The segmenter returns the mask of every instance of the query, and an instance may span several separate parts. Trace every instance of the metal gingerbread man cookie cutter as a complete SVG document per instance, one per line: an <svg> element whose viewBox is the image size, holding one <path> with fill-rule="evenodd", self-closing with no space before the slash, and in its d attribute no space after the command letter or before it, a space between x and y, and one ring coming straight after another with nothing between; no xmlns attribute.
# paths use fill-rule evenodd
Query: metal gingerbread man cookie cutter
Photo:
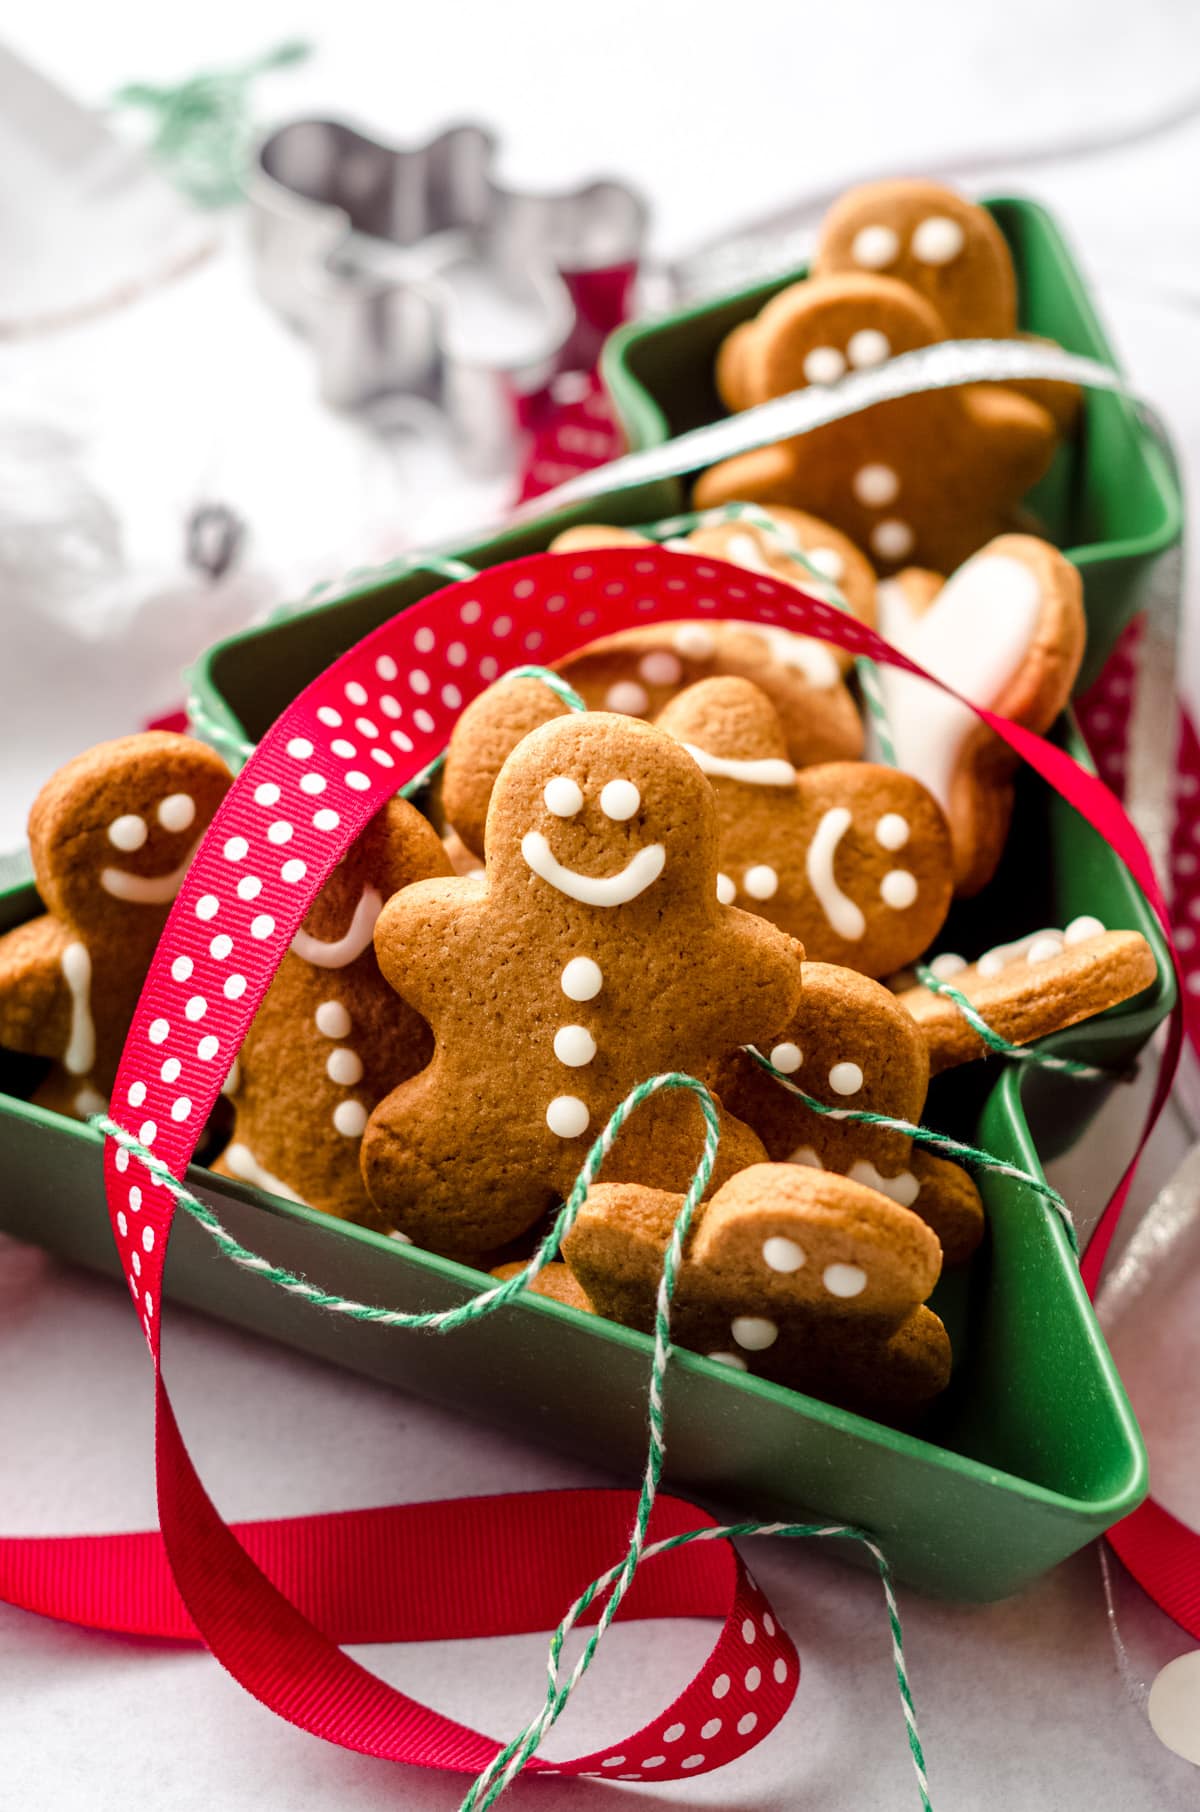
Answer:
<svg viewBox="0 0 1200 1812"><path fill-rule="evenodd" d="M541 392L560 372L591 368L605 333L623 317L645 234L647 205L633 189L617 180L598 180L556 194L505 187L495 176L495 135L474 124L454 126L412 149L389 145L337 120L296 119L269 133L256 147L247 184L256 283L264 298L315 345L322 398L335 407L361 408L396 393L426 398L445 412L465 463L492 472L509 463L517 436L521 400Z"/></svg>

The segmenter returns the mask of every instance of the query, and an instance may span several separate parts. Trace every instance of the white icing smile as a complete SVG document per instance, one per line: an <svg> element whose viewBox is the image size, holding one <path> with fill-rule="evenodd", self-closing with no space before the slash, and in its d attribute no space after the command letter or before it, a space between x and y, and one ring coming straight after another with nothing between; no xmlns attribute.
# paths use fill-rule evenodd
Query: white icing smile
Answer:
<svg viewBox="0 0 1200 1812"><path fill-rule="evenodd" d="M113 897L125 903L140 904L167 904L176 897L190 866L197 845L193 845L177 868L160 876L141 876L110 866L103 867L100 877L101 887Z"/></svg>
<svg viewBox="0 0 1200 1812"><path fill-rule="evenodd" d="M666 858L665 847L660 844L649 845L636 852L627 865L614 876L592 877L562 865L553 854L546 838L541 832L531 831L522 838L521 852L529 870L568 897L585 904L601 907L615 907L631 902L652 885L663 872Z"/></svg>
<svg viewBox="0 0 1200 1812"><path fill-rule="evenodd" d="M376 889L366 885L356 906L350 927L341 939L325 942L302 930L295 932L290 949L304 961L321 968L334 969L347 966L358 958L371 943L375 925L382 908L382 898Z"/></svg>
<svg viewBox="0 0 1200 1812"><path fill-rule="evenodd" d="M866 923L863 912L839 887L834 876L834 862L839 843L852 824L852 815L847 808L841 806L829 809L822 818L812 839L806 858L806 870L809 883L833 931L843 939L858 941L865 935Z"/></svg>

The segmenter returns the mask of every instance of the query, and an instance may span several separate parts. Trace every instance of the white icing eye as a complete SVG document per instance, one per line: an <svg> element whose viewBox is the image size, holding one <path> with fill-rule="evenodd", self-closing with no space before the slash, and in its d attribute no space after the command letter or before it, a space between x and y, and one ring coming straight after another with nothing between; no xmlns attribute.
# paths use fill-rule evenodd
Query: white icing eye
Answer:
<svg viewBox="0 0 1200 1812"><path fill-rule="evenodd" d="M568 1067L581 1067L590 1063L595 1056L597 1047L594 1037L584 1026L570 1025L559 1028L554 1037L553 1048L558 1061Z"/></svg>
<svg viewBox="0 0 1200 1812"><path fill-rule="evenodd" d="M195 804L191 796L183 793L166 796L160 803L157 809L158 823L167 831L177 833L188 829L195 820L196 812Z"/></svg>
<svg viewBox="0 0 1200 1812"><path fill-rule="evenodd" d="M770 865L760 864L747 869L743 876L743 889L750 898L761 901L770 900L778 890L778 877L776 872Z"/></svg>
<svg viewBox="0 0 1200 1812"><path fill-rule="evenodd" d="M1027 963L1031 965L1037 964L1050 960L1060 954L1063 948L1063 941L1057 933L1051 933L1035 939L1030 946L1026 956Z"/></svg>
<svg viewBox="0 0 1200 1812"><path fill-rule="evenodd" d="M1089 915L1081 915L1070 922L1065 929L1064 936L1066 945L1072 945L1103 934L1105 930L1103 923L1096 917Z"/></svg>
<svg viewBox="0 0 1200 1812"><path fill-rule="evenodd" d="M914 231L910 244L911 253L919 262L929 265L943 265L954 261L962 252L965 241L964 230L958 221L945 216L931 216L920 222Z"/></svg>
<svg viewBox="0 0 1200 1812"><path fill-rule="evenodd" d="M875 224L861 228L852 241L851 255L855 263L866 269L882 269L892 264L899 255L899 240L895 231L886 225Z"/></svg>
<svg viewBox="0 0 1200 1812"><path fill-rule="evenodd" d="M887 813L880 818L875 827L875 838L881 847L889 851L895 851L905 846L909 838L910 828L906 819L898 813Z"/></svg>
<svg viewBox="0 0 1200 1812"><path fill-rule="evenodd" d="M899 480L893 468L883 464L868 464L857 470L852 480L852 489L859 502L870 507L882 507L893 501L899 492Z"/></svg>
<svg viewBox="0 0 1200 1812"><path fill-rule="evenodd" d="M648 685L676 686L682 677L682 666L677 656L669 651L657 650L648 653L640 660L638 669L640 676Z"/></svg>
<svg viewBox="0 0 1200 1812"><path fill-rule="evenodd" d="M809 384L825 385L837 382L845 373L846 361L841 351L832 346L818 346L808 353L803 362L803 373Z"/></svg>
<svg viewBox="0 0 1200 1812"><path fill-rule="evenodd" d="M566 776L555 776L547 782L543 794L544 803L548 811L557 817L565 819L576 815L584 804L582 790L574 780Z"/></svg>
<svg viewBox="0 0 1200 1812"><path fill-rule="evenodd" d="M801 1049L794 1042L783 1042L772 1048L770 1055L770 1061L775 1068L786 1074L791 1074L801 1067L803 1059Z"/></svg>
<svg viewBox="0 0 1200 1812"><path fill-rule="evenodd" d="M738 1316L731 1322L731 1332L737 1345L749 1351L763 1351L773 1345L778 1337L778 1328L770 1318L751 1316Z"/></svg>
<svg viewBox="0 0 1200 1812"><path fill-rule="evenodd" d="M816 571L836 584L843 579L845 571L845 562L841 553L832 548L820 547L805 551L805 558Z"/></svg>
<svg viewBox="0 0 1200 1812"><path fill-rule="evenodd" d="M785 1274L790 1274L803 1267L806 1261L806 1255L798 1243L791 1239L783 1236L772 1236L765 1241L762 1248L762 1257L767 1266L774 1271Z"/></svg>
<svg viewBox="0 0 1200 1812"><path fill-rule="evenodd" d="M562 972L560 984L565 997L577 1002L589 1001L598 995L603 984L601 968L593 959L586 957L576 957L569 960Z"/></svg>
<svg viewBox="0 0 1200 1812"><path fill-rule="evenodd" d="M913 905L918 896L918 886L915 876L909 871L894 869L885 874L880 884L880 895L884 904L895 910L905 910Z"/></svg>
<svg viewBox="0 0 1200 1812"><path fill-rule="evenodd" d="M557 1136L568 1139L579 1137L586 1131L590 1117L586 1104L577 1097L565 1095L554 1098L547 1106L545 1118L548 1129Z"/></svg>
<svg viewBox="0 0 1200 1812"><path fill-rule="evenodd" d="M678 626L673 637L674 645L679 654L687 658L701 660L711 658L715 651L716 643L712 633L701 623L683 623Z"/></svg>
<svg viewBox="0 0 1200 1812"><path fill-rule="evenodd" d="M859 1294L866 1288L867 1276L864 1270L857 1266L843 1263L835 1263L826 1267L821 1278L827 1291L832 1295L842 1298L850 1298Z"/></svg>
<svg viewBox="0 0 1200 1812"><path fill-rule="evenodd" d="M346 1007L340 1001L328 1000L319 1004L314 1015L317 1028L325 1036L332 1039L341 1039L347 1037L351 1029L351 1017Z"/></svg>
<svg viewBox="0 0 1200 1812"><path fill-rule="evenodd" d="M605 696L605 708L613 712L635 716L643 716L649 707L649 698L643 686L634 681L620 681L610 687Z"/></svg>
<svg viewBox="0 0 1200 1812"><path fill-rule="evenodd" d="M965 970L969 965L964 957L956 953L947 952L935 956L928 966L937 979L948 981Z"/></svg>
<svg viewBox="0 0 1200 1812"><path fill-rule="evenodd" d="M723 873L717 873L716 892L719 903L730 906L736 898L736 885L730 877Z"/></svg>
<svg viewBox="0 0 1200 1812"><path fill-rule="evenodd" d="M843 1061L835 1064L829 1072L828 1081L832 1090L839 1095L849 1096L861 1091L864 1079L862 1070L855 1062Z"/></svg>
<svg viewBox="0 0 1200 1812"><path fill-rule="evenodd" d="M604 786L600 795L601 810L609 819L618 822L628 821L638 810L641 803L641 795L635 784L626 779L614 779Z"/></svg>
<svg viewBox="0 0 1200 1812"><path fill-rule="evenodd" d="M891 343L883 332L876 329L864 328L855 332L848 341L847 354L851 365L859 369L876 367L891 358Z"/></svg>
<svg viewBox="0 0 1200 1812"><path fill-rule="evenodd" d="M915 539L912 529L904 521L897 519L888 519L877 524L870 533L870 544L873 552L882 559L895 561L905 558L912 550Z"/></svg>
<svg viewBox="0 0 1200 1812"><path fill-rule="evenodd" d="M115 848L126 853L132 853L144 845L148 835L148 828L143 818L134 814L127 814L119 817L108 826L108 838Z"/></svg>

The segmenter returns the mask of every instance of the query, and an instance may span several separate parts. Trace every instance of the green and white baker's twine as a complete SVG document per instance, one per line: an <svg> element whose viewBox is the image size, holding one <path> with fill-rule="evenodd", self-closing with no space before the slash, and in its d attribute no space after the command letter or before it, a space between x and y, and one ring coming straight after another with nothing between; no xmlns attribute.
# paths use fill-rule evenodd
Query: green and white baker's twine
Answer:
<svg viewBox="0 0 1200 1812"><path fill-rule="evenodd" d="M967 996L948 981L939 977L926 963L914 964L914 971L922 985L930 991L951 1001L990 1051L1016 1061L1029 1063L1047 1070L1083 1079L1096 1080L1112 1079L1112 1073L1078 1060L1056 1056L1029 1046L1017 1046L1005 1039L990 1026Z"/></svg>
<svg viewBox="0 0 1200 1812"><path fill-rule="evenodd" d="M483 1317L518 1297L551 1261L575 1224L590 1188L630 1114L653 1095L677 1089L695 1094L705 1126L703 1150L668 1242L656 1298L652 1363L648 1393L649 1436L646 1462L630 1543L624 1559L592 1582L574 1603L550 1639L546 1703L479 1776L461 1804L460 1812L487 1812L519 1774L561 1714L585 1674L638 1569L646 1559L694 1541L769 1535L790 1538L845 1538L863 1543L875 1560L883 1586L892 1640L893 1661L922 1811L932 1812L925 1764L904 1654L900 1618L887 1559L869 1532L852 1526L748 1522L692 1531L647 1546L646 1536L665 1461L663 1384L671 1352L670 1310L693 1214L711 1182L719 1141L719 1117L713 1097L701 1081L674 1071L643 1081L620 1103L590 1149L566 1202L532 1258L516 1276L492 1285L453 1310L407 1313L358 1302L318 1288L301 1276L246 1248L149 1148L107 1114L94 1115L89 1123L134 1155L159 1185L209 1234L223 1254L240 1267L312 1305L377 1325L449 1333ZM565 1639L580 1617L601 1593L608 1593L601 1615L569 1677L561 1682L559 1672Z"/></svg>

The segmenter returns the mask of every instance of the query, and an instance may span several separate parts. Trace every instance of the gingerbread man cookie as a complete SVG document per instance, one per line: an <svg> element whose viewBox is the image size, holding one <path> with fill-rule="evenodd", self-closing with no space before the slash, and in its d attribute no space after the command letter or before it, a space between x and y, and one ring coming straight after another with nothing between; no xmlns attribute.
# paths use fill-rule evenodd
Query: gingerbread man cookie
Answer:
<svg viewBox="0 0 1200 1812"><path fill-rule="evenodd" d="M682 743L712 783L721 824L719 897L760 914L803 943L808 956L880 976L896 969L895 952L907 949L906 963L924 952L942 926L953 894L950 838L940 809L920 783L890 767L868 763L830 763L797 771L788 760L781 726L769 699L746 679L718 678L703 681L676 696L657 723Z"/></svg>
<svg viewBox="0 0 1200 1812"><path fill-rule="evenodd" d="M983 1230L983 1204L971 1176L957 1164L933 1155L896 1129L819 1114L783 1086L745 1052L732 1053L717 1070L714 1081L731 1110L753 1127L773 1161L833 1170L878 1191L919 1216L937 1235L947 1265L963 1263L978 1246ZM844 968L806 961L801 1003L777 1044L764 1055L810 1097L834 1109L854 1108L919 1125L925 1107L930 1062L922 1032L888 988Z"/></svg>
<svg viewBox="0 0 1200 1812"><path fill-rule="evenodd" d="M35 879L47 913L0 937L0 1045L55 1061L36 1099L59 1111L85 1118L107 1107L123 1046L153 953L200 838L232 781L220 757L191 737L148 731L98 745L61 767L38 795L29 818L29 839Z"/></svg>
<svg viewBox="0 0 1200 1812"><path fill-rule="evenodd" d="M734 457L702 473L694 493L697 508L741 500L799 507L837 524L885 572L913 562L948 571L1006 526L1018 501L1046 470L1056 445L1055 423L1047 410L1009 386L967 385L882 403L789 441ZM937 312L912 289L890 278L847 273L792 284L769 302L741 338L736 392L748 406L811 384L832 382L851 366L868 366L947 338Z"/></svg>
<svg viewBox="0 0 1200 1812"><path fill-rule="evenodd" d="M582 1288L565 1263L554 1261L545 1266L527 1287L530 1293L542 1296L585 1312L595 1312ZM503 1282L524 1271L526 1261L514 1260L493 1268L492 1275Z"/></svg>
<svg viewBox="0 0 1200 1812"><path fill-rule="evenodd" d="M1151 946L1139 932L1106 930L1097 918L1084 914L1061 931L1045 929L988 951L972 965L956 954L944 953L930 961L931 972L970 1000L988 1026L1009 1043L1022 1045L1093 1017L1141 992L1155 982L1158 968ZM904 987L897 997L925 1037L932 1073L987 1055L987 1047L953 1000L919 985Z"/></svg>
<svg viewBox="0 0 1200 1812"><path fill-rule="evenodd" d="M451 865L432 826L408 802L396 797L370 821L314 900L254 1019L227 1087L236 1115L231 1139L215 1169L340 1217L363 1221L376 1219L360 1176L360 1141L370 1111L392 1087L427 1064L433 1041L421 1017L397 997L379 972L372 938L384 900L413 880L450 874ZM243 841L233 838L224 853L235 862Z"/></svg>
<svg viewBox="0 0 1200 1812"><path fill-rule="evenodd" d="M1039 733L1048 729L1067 702L1083 657L1086 633L1081 580L1073 565L1051 545L1033 536L1007 535L992 542L953 574L941 590L923 587L932 600L922 609L919 587L901 578L879 591L880 629L885 639L969 700ZM991 877L1002 854L1012 808L1011 777L1018 758L967 707L929 684L891 667L880 668L880 681L898 765L921 781L945 811L953 839L956 891L974 895Z"/></svg>
<svg viewBox="0 0 1200 1812"><path fill-rule="evenodd" d="M700 1072L724 1051L786 1023L800 996L800 949L774 927L717 901L717 816L711 789L691 758L670 738L635 720L608 714L577 713L546 723L523 740L501 769L488 810L486 876L419 882L388 902L375 929L379 963L392 988L432 1025L435 1047L431 1065L393 1091L372 1114L363 1142L363 1175L384 1221L437 1252L476 1259L519 1235L569 1192L587 1152L614 1110L638 1082L664 1071ZM606 1173L686 1189L701 1153L701 1118L691 1096L673 1092L654 1097L630 1115L606 1162ZM724 1113L716 1183L763 1155L756 1137Z"/></svg>
<svg viewBox="0 0 1200 1812"><path fill-rule="evenodd" d="M924 1302L941 1272L941 1253L936 1238L918 1217L877 1192L829 1172L759 1163L733 1177L695 1214L672 1304L672 1339L713 1359L855 1409L903 1418L926 1405L949 1382L951 1357L946 1329ZM564 1242L565 1260L595 1311L646 1333L653 1329L658 1282L682 1196L633 1184L602 1184L591 1189L575 1227Z"/></svg>

